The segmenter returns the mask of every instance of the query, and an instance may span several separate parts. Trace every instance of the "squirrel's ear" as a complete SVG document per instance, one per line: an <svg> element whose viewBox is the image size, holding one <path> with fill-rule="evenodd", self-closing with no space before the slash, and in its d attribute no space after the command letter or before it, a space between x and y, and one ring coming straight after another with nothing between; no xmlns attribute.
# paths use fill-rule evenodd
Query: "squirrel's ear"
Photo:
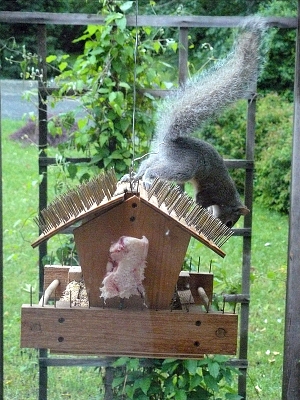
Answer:
<svg viewBox="0 0 300 400"><path fill-rule="evenodd" d="M240 214L241 215L245 216L246 215L251 211L245 206L242 207L241 206L238 210Z"/></svg>

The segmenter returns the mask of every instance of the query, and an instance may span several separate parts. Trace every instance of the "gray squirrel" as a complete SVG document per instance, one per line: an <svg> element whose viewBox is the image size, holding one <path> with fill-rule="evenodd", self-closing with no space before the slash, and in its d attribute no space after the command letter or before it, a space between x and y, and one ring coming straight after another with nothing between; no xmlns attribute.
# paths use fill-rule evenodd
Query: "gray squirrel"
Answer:
<svg viewBox="0 0 300 400"><path fill-rule="evenodd" d="M241 216L249 213L249 209L242 203L234 183L224 163L223 159L213 146L202 140L190 136L206 122L216 115L227 106L238 100L252 94L262 63L261 51L266 24L265 18L254 16L246 18L239 28L240 32L236 39L232 50L228 56L203 74L197 75L190 80L173 95L163 101L158 112L155 135L152 143L149 157L142 162L135 176L125 175L121 181L142 179L145 186L149 187L156 177L181 184L189 181L193 184L196 194L196 202L202 206L213 210L213 214L229 227L233 226Z"/></svg>

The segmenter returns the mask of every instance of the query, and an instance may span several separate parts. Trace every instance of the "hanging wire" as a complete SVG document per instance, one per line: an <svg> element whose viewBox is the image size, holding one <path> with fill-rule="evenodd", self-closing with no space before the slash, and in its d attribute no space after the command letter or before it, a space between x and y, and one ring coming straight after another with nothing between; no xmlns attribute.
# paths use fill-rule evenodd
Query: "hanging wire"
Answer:
<svg viewBox="0 0 300 400"><path fill-rule="evenodd" d="M133 101L132 122L132 142L133 146L132 155L132 159L130 175L132 174L134 169L135 153L136 131L135 132L136 112L136 91L137 69L137 63L138 41L138 13L139 7L138 0L136 0L135 5L135 35L134 56L134 71L133 92Z"/></svg>

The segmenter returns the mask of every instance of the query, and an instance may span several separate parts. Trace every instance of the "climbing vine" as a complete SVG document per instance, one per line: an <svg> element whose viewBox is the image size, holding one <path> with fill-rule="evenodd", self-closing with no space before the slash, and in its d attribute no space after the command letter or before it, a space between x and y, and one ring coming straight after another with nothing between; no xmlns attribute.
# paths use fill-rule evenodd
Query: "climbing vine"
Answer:
<svg viewBox="0 0 300 400"><path fill-rule="evenodd" d="M161 30L148 27L140 28L127 26L125 12L132 7L133 2L129 1L119 5L111 1L103 10L106 16L104 25L92 25L88 26L82 36L76 39L75 42L83 42L84 46L83 54L79 55L71 65L68 55L59 56L53 55L47 56L47 61L61 72L55 79L59 88L54 94L54 100L60 100L62 96L73 96L80 99L84 113L77 120L78 128L71 136L73 144L78 151L82 151L91 155L91 160L88 164L69 165L69 173L72 178L79 172L81 179L87 179L96 171L113 167L119 176L127 172L132 161L133 147L137 156L146 153L154 130L153 105L155 98L145 90L153 87L162 88L169 88L173 85L163 77L168 76L167 71L173 69L168 63L160 61L157 56L170 52L174 53L177 49L177 42L172 39L163 39ZM133 112L135 108L135 127L136 135L133 137ZM136 102L134 100L134 87L137 91ZM64 147L60 145L60 150L64 154Z"/></svg>

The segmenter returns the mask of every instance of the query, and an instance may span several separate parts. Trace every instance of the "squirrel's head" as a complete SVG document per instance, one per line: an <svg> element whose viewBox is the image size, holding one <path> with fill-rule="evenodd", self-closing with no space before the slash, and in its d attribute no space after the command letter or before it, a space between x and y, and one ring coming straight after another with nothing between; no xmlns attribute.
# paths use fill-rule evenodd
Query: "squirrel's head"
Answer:
<svg viewBox="0 0 300 400"><path fill-rule="evenodd" d="M244 216L248 214L250 211L246 206L242 205L235 207L215 205L211 207L212 214L217 218L224 224L229 228L232 228L236 223L242 215Z"/></svg>

